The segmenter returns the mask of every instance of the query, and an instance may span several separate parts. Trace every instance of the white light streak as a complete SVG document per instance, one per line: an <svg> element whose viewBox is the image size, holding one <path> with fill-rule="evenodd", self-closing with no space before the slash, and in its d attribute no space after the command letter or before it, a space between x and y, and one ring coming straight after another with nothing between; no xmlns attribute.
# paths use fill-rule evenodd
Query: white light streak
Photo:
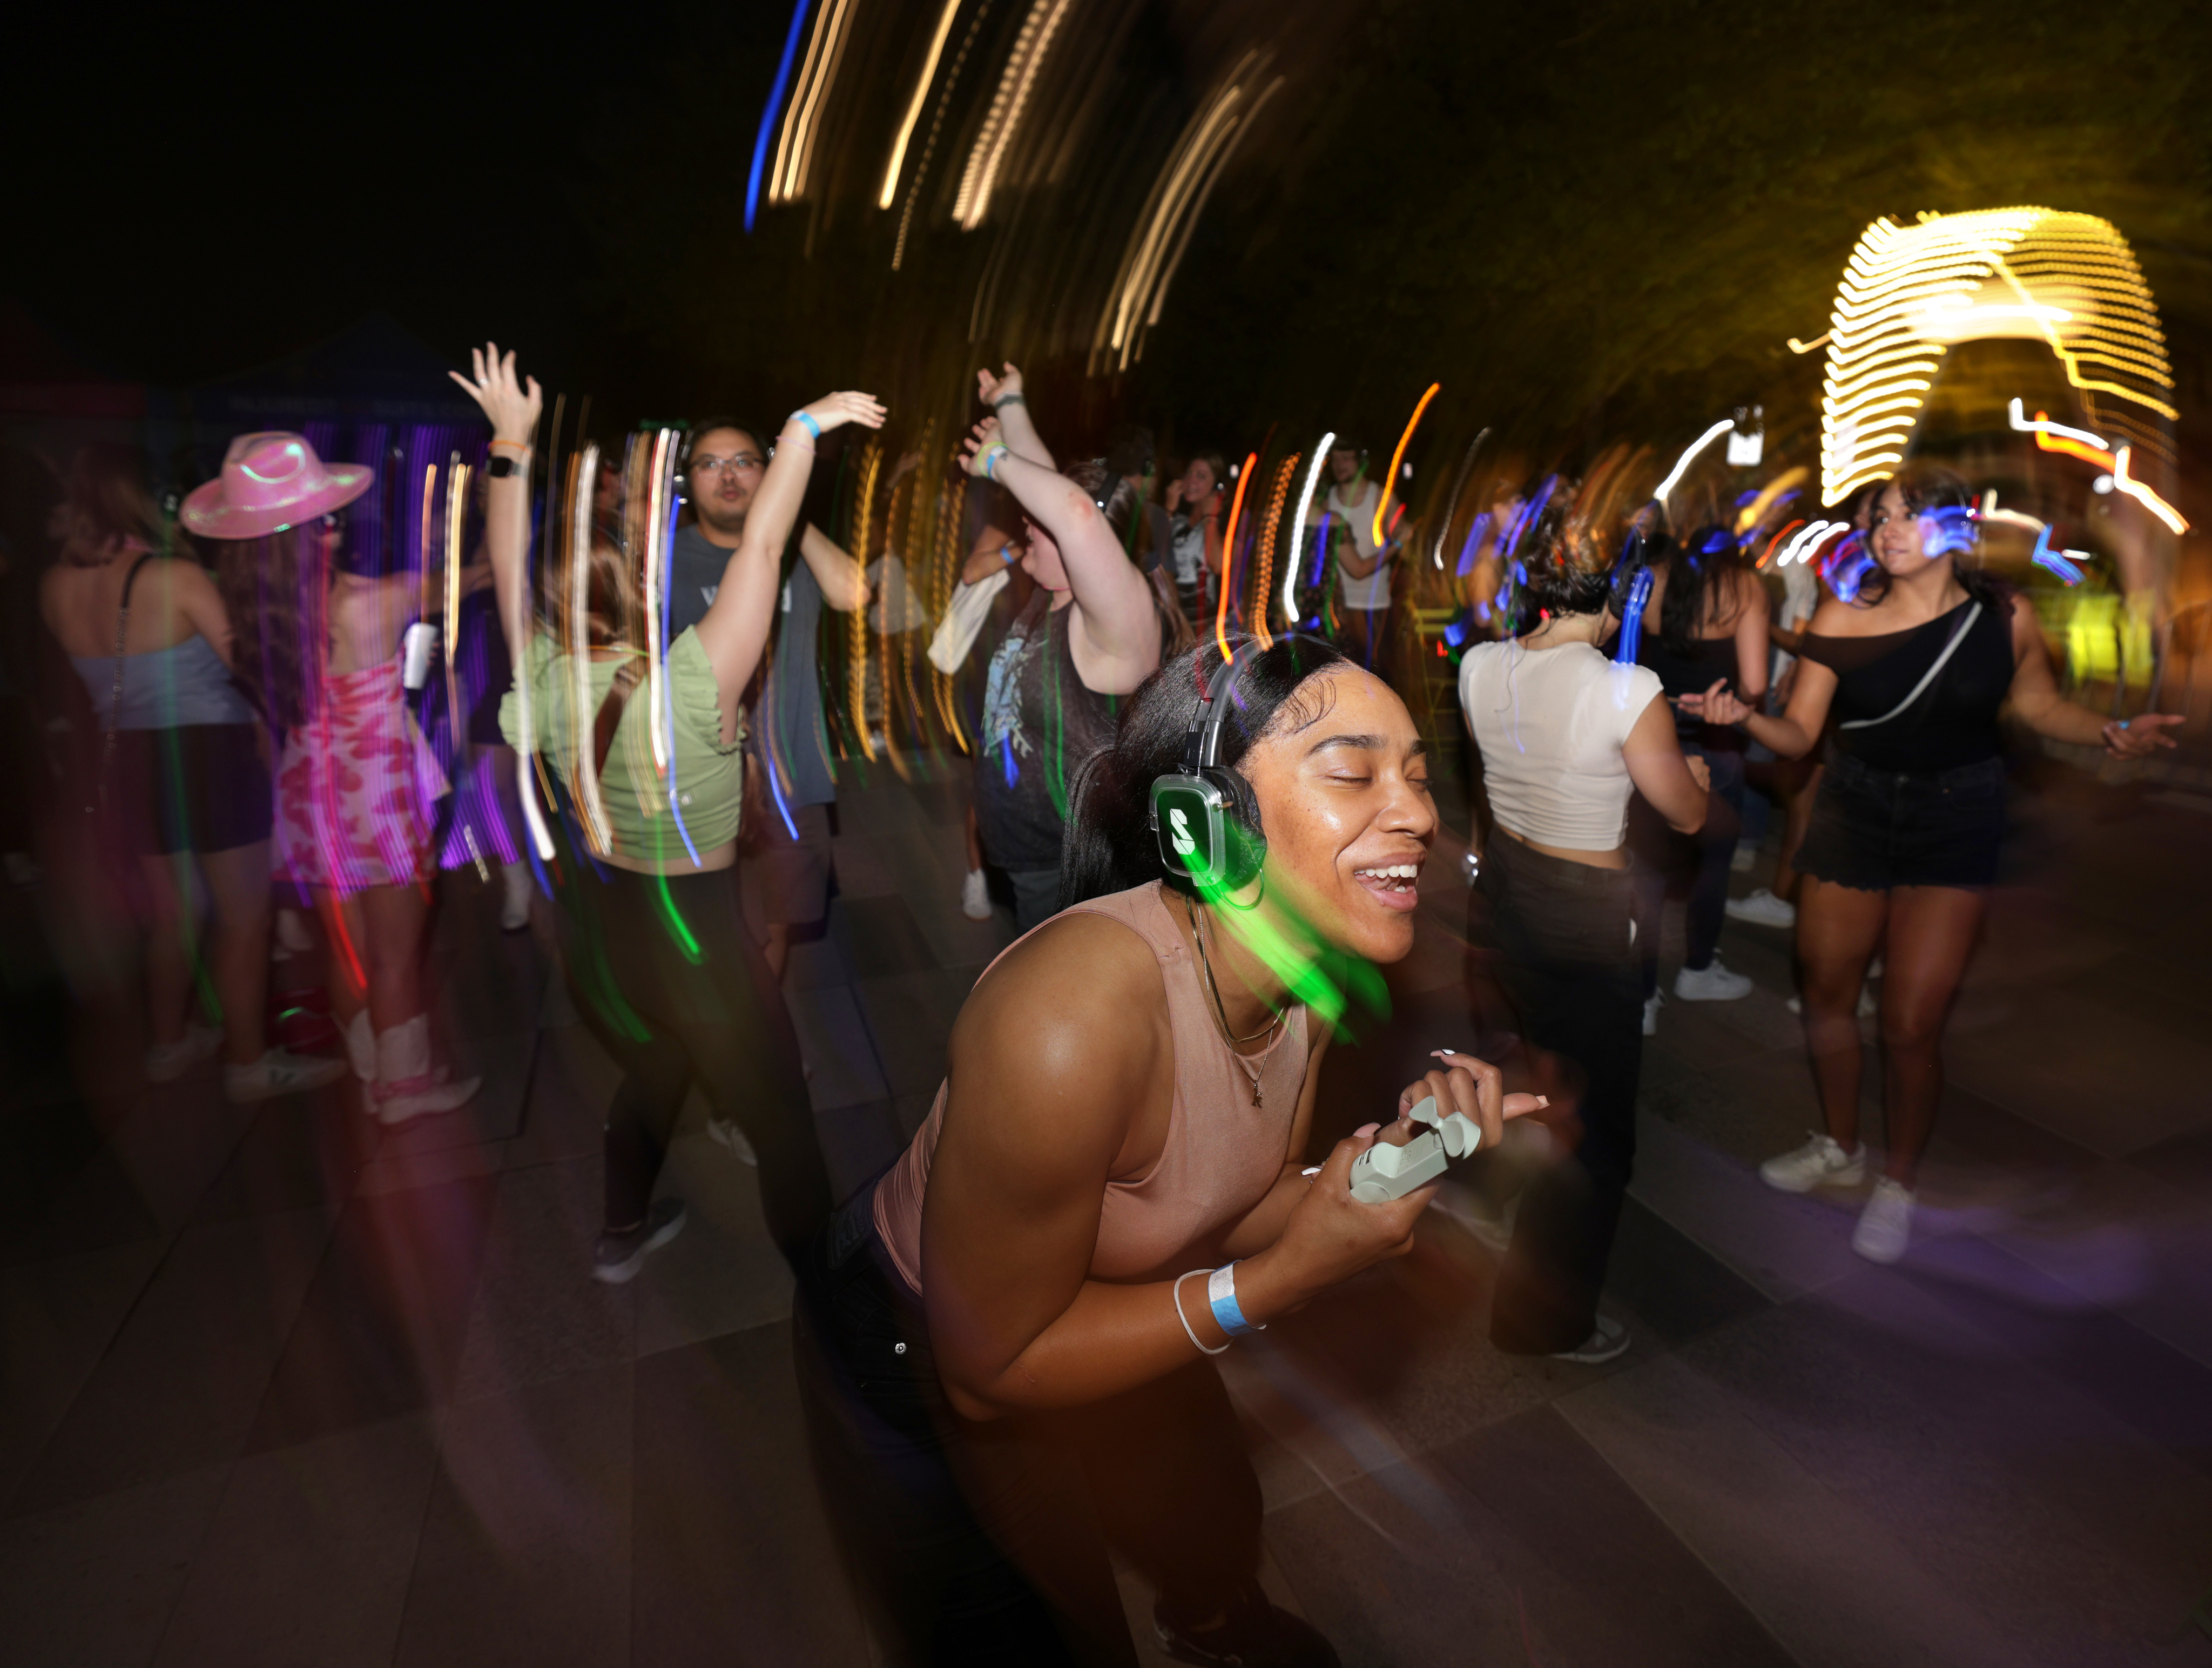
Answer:
<svg viewBox="0 0 2212 1668"><path fill-rule="evenodd" d="M2107 441L2102 437L2088 431L2069 427L2045 419L2029 419L2025 417L2022 399L2015 397L2009 401L2008 412L2010 425L2014 430L2025 433L2040 433L2075 440L2099 450L2111 450Z"/></svg>
<svg viewBox="0 0 2212 1668"><path fill-rule="evenodd" d="M2142 503L2177 536L2188 532L2190 525L2175 509L2148 487L2131 478L2130 473L2131 447L2124 445L2116 450L2112 478L2116 490Z"/></svg>
<svg viewBox="0 0 2212 1668"><path fill-rule="evenodd" d="M1303 534L1308 512L1321 468L1336 437L1334 431L1328 431L1316 446L1311 464L1299 498L1285 569L1283 596L1286 632L1297 630L1298 617L1295 599L1296 581L1298 569L1304 559Z"/></svg>
<svg viewBox="0 0 2212 1668"><path fill-rule="evenodd" d="M1734 428L1734 418L1723 418L1710 428L1680 455L1672 472L1655 490L1652 497L1662 502L1674 489L1693 460L1717 437Z"/></svg>
<svg viewBox="0 0 2212 1668"><path fill-rule="evenodd" d="M794 94L787 106L770 177L769 199L771 204L795 201L805 196L820 114L836 73L847 39L847 26L853 10L852 0L834 0L818 12Z"/></svg>
<svg viewBox="0 0 2212 1668"><path fill-rule="evenodd" d="M897 183L906 151L962 0L945 0L935 32L914 89L913 94L891 148L878 198L878 209L890 210L896 197Z"/></svg>

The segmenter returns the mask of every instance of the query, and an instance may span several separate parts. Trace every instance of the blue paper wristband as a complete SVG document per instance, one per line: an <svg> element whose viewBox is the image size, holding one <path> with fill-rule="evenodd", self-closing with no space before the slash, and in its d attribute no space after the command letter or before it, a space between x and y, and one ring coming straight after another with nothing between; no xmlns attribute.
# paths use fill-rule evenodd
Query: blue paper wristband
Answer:
<svg viewBox="0 0 2212 1668"><path fill-rule="evenodd" d="M822 431L818 423L809 412L802 409L792 412L787 420L796 422L804 426L812 439L818 441L821 437Z"/></svg>
<svg viewBox="0 0 2212 1668"><path fill-rule="evenodd" d="M1266 1327L1248 1322L1242 1313L1235 1291L1234 1271L1236 1263L1212 1270L1209 1277L1207 1291L1210 1306L1216 1320L1224 1333L1232 1337L1243 1336Z"/></svg>

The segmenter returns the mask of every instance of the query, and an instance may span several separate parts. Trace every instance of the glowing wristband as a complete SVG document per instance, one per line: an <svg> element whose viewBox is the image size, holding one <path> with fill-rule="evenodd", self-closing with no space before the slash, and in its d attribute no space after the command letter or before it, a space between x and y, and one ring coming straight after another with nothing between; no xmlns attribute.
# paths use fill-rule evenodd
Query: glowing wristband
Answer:
<svg viewBox="0 0 2212 1668"><path fill-rule="evenodd" d="M807 430L811 439L817 441L821 438L822 431L820 426L809 412L802 409L790 414L787 421L798 423Z"/></svg>
<svg viewBox="0 0 2212 1668"><path fill-rule="evenodd" d="M1235 1292L1234 1272L1236 1263L1212 1270L1208 1281L1207 1295L1215 1319L1227 1335L1234 1338L1266 1327L1248 1322L1242 1313Z"/></svg>

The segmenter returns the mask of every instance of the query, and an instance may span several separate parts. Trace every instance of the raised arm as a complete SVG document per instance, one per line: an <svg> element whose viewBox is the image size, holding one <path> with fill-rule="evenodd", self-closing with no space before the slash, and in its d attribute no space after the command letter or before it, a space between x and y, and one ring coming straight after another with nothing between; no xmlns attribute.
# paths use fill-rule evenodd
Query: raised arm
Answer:
<svg viewBox="0 0 2212 1668"><path fill-rule="evenodd" d="M541 389L534 378L518 381L512 350L502 356L494 343L471 351L472 376L448 373L477 403L493 424L493 454L514 459L514 472L487 479L485 542L491 563L499 615L512 659L520 667L532 628L526 581L530 524L528 501L532 447L543 404Z"/></svg>
<svg viewBox="0 0 2212 1668"><path fill-rule="evenodd" d="M787 418L749 510L739 545L731 553L714 601L696 629L714 674L726 734L731 734L738 703L757 667L769 636L783 550L798 512L815 455L814 439L848 422L879 428L886 415L884 407L870 394L847 392L826 396Z"/></svg>
<svg viewBox="0 0 2212 1668"><path fill-rule="evenodd" d="M866 606L871 594L863 564L809 522L800 532L800 554L822 590L829 607L846 613Z"/></svg>
<svg viewBox="0 0 2212 1668"><path fill-rule="evenodd" d="M1057 545L1073 598L1076 618L1070 623L1072 638L1085 648L1099 681L1091 685L1099 692L1115 695L1131 692L1158 664L1159 633L1149 585L1128 557L1088 491L1063 475L1014 454L999 436L999 424L987 418L965 444L964 466L971 475L982 476L1005 486Z"/></svg>
<svg viewBox="0 0 2212 1668"><path fill-rule="evenodd" d="M979 398L998 419L1005 442L1014 454L1051 471L1058 468L1055 459L1042 440L1027 407L1023 375L1018 368L1008 361L996 377L987 368L977 372Z"/></svg>

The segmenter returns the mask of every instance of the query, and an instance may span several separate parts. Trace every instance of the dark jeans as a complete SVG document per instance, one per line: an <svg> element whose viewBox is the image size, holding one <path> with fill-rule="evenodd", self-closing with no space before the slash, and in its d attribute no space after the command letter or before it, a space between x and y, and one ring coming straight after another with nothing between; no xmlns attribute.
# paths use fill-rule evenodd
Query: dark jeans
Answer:
<svg viewBox="0 0 2212 1668"><path fill-rule="evenodd" d="M1508 1353L1547 1354L1573 1348L1589 1336L1632 1164L1635 1141L1634 1112L1642 1044L1638 968L1629 941L1632 872L1601 869L1538 853L1499 829L1486 845L1470 910L1470 940L1494 953L1500 983L1516 1011L1524 1042L1579 1069L1578 1141L1572 1154L1557 1160L1525 1193L1493 1298L1492 1340Z"/></svg>
<svg viewBox="0 0 2212 1668"><path fill-rule="evenodd" d="M1155 1584L1167 1606L1202 1618L1257 1580L1262 1501L1230 1402L1211 1361L1199 1357L1164 1379L1083 1408L973 1422L953 1411L937 1375L922 1306L890 1263L873 1231L868 1187L832 1219L802 1266L794 1312L798 1367L812 1454L839 1538L896 1660L950 1665L1135 1664L1108 1549L1115 1546Z"/></svg>
<svg viewBox="0 0 2212 1668"><path fill-rule="evenodd" d="M1685 968L1701 971L1711 965L1724 919L1732 857L1741 828L1746 789L1743 754L1736 750L1707 746L1685 737L1681 744L1685 756L1704 758L1709 766L1711 786L1706 822L1696 836L1679 836L1639 797L1632 802L1632 842L1636 852L1636 947L1641 959L1643 996L1647 999L1656 991L1664 901L1671 877L1686 860L1696 865L1686 907Z"/></svg>
<svg viewBox="0 0 2212 1668"><path fill-rule="evenodd" d="M675 1121L692 1085L700 1087L714 1116L736 1123L757 1153L764 1214L770 1233L795 1269L831 1207L830 1184L816 1134L795 1034L781 992L742 922L735 874L721 871L660 877L573 862L560 893L563 964L574 1005L624 1073L605 1124L606 1222L610 1228L629 1227L644 1217Z"/></svg>
<svg viewBox="0 0 2212 1668"><path fill-rule="evenodd" d="M1054 867L1048 869L1006 871L1015 896L1015 923L1018 933L1025 933L1053 916L1059 910L1060 870Z"/></svg>

